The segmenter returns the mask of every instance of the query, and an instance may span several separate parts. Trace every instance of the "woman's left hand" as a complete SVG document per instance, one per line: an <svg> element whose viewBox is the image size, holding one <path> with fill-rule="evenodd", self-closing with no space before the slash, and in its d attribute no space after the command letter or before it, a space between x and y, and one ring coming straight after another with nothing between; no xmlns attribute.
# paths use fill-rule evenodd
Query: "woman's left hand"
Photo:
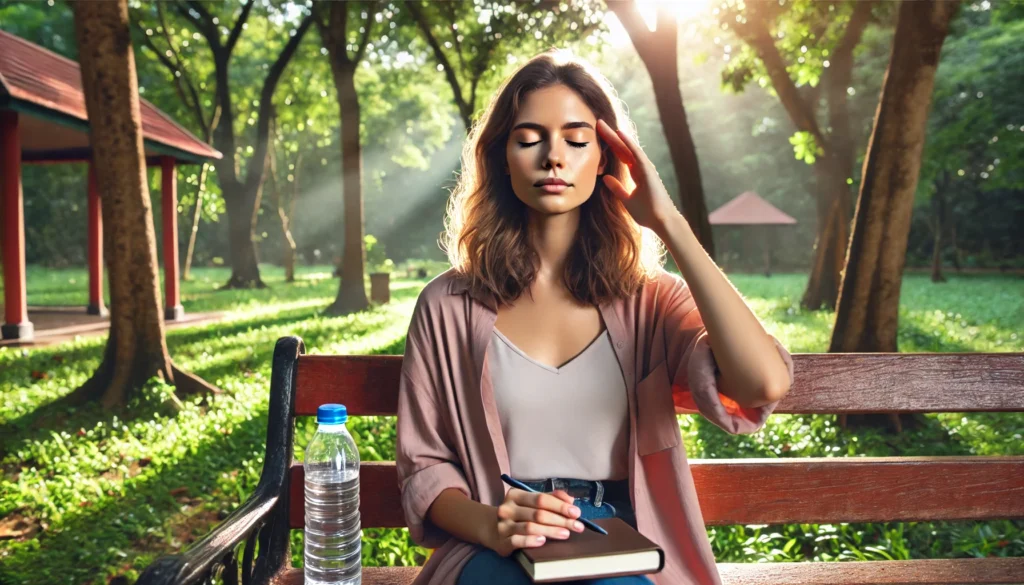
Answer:
<svg viewBox="0 0 1024 585"><path fill-rule="evenodd" d="M621 199L628 212L638 224L658 232L664 227L666 221L678 212L653 164L642 149L631 138L621 131L614 130L600 118L597 122L597 133L613 150L618 158L628 166L629 177L636 186L631 190L611 174L604 174L602 178L605 184L615 196Z"/></svg>

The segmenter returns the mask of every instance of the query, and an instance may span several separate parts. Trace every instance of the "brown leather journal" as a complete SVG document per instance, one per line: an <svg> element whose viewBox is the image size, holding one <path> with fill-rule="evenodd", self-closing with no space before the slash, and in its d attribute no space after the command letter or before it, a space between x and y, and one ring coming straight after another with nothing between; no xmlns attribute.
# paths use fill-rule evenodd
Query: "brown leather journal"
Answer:
<svg viewBox="0 0 1024 585"><path fill-rule="evenodd" d="M570 538L563 540L549 539L540 547L520 549L515 553L517 560L536 583L551 583L584 578L602 578L659 573L664 565L664 552L658 545L644 536L620 518L601 518L592 521L609 532L606 536L589 529L581 533L570 533Z"/></svg>

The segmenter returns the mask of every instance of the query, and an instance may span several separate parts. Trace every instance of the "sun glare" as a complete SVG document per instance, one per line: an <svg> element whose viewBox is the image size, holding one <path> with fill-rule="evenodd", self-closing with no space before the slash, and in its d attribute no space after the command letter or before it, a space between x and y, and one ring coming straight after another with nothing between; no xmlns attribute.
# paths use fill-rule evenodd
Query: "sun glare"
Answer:
<svg viewBox="0 0 1024 585"><path fill-rule="evenodd" d="M670 13L674 15L678 23L682 23L708 10L712 0L634 0L641 17L647 25L648 29L653 31L656 26L657 10L659 6L666 8ZM610 33L610 41L616 46L622 46L630 44L629 35L613 12L608 11L607 15L611 17L607 20Z"/></svg>

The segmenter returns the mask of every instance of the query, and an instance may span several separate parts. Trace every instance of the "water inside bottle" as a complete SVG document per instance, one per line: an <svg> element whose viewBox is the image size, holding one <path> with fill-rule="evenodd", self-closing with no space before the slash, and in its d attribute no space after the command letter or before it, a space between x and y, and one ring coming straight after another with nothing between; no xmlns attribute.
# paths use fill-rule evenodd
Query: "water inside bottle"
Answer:
<svg viewBox="0 0 1024 585"><path fill-rule="evenodd" d="M361 581L361 534L359 504L359 476L357 470L346 469L343 474L334 469L319 469L315 464L306 470L305 496L305 549L304 554L305 582L310 585L359 585Z"/></svg>

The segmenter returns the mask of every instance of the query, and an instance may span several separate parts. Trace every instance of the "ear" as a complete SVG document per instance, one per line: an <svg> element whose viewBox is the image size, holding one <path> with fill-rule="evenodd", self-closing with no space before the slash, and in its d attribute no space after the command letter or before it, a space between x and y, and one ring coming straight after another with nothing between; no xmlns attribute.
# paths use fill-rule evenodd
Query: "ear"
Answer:
<svg viewBox="0 0 1024 585"><path fill-rule="evenodd" d="M605 169L607 162L606 150L608 147L606 145L601 148L601 156L599 164L598 172L598 176L603 175L605 171Z"/></svg>

